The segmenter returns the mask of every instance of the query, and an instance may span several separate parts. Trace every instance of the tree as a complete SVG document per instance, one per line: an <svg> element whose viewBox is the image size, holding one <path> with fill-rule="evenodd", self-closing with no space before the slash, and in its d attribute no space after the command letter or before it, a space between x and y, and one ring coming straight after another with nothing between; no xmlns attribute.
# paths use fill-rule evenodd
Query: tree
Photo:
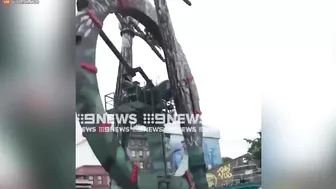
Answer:
<svg viewBox="0 0 336 189"><path fill-rule="evenodd" d="M250 146L248 150L248 152L252 155L252 159L255 160L256 163L260 165L258 166L261 167L261 136L262 136L261 132L258 132L259 135L260 136L254 139L253 140L244 138L245 141L250 144Z"/></svg>

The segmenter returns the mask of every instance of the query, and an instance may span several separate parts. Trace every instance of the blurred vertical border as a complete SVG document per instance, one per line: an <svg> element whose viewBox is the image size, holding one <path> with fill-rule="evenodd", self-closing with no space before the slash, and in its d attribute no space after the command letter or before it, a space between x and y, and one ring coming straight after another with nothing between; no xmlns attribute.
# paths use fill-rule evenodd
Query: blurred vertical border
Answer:
<svg viewBox="0 0 336 189"><path fill-rule="evenodd" d="M0 4L1 31L0 36L0 145L0 182L0 188L23 188L32 189L75 188L75 122L74 118L75 110L75 43L74 39L75 33L75 1L60 0L56 1L41 1L37 5L16 5L4 6Z"/></svg>
<svg viewBox="0 0 336 189"><path fill-rule="evenodd" d="M263 67L262 82L263 86L262 103L262 159L263 164L262 173L262 187L266 189L327 189L336 188L336 68L336 22L335 1L322 1L318 4L308 1L300 1L297 7L288 4L289 9L295 10L291 19L302 27L297 32L309 36L305 41L308 45L296 46L294 42L284 49L279 48L275 50L283 52L276 55L282 60L277 63L271 62ZM314 15L313 11L321 11ZM291 20L281 20L286 23ZM287 14L286 10L281 11Z"/></svg>

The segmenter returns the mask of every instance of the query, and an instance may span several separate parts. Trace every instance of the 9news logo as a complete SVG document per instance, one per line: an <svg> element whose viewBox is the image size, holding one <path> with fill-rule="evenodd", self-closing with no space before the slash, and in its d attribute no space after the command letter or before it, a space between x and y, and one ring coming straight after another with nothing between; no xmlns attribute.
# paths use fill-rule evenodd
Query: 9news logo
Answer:
<svg viewBox="0 0 336 189"><path fill-rule="evenodd" d="M11 4L11 1L9 0L2 0L3 5L7 6Z"/></svg>

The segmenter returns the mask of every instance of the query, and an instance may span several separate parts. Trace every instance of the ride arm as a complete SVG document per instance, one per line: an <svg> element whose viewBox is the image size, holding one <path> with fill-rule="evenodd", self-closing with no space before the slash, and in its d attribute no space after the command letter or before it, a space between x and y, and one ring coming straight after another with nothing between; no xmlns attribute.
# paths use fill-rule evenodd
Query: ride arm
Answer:
<svg viewBox="0 0 336 189"><path fill-rule="evenodd" d="M176 109L178 113L195 114L201 114L200 108L198 91L185 55L181 47L176 38L172 23L170 17L166 0L154 0L157 14L157 19L162 38L162 43L165 57L169 80L170 80L172 88L175 93L174 98ZM204 189L208 188L206 177L206 167L204 158L204 154L202 146L202 124L200 123L194 124L189 123L185 124L181 124L181 127L187 127L191 126L199 128L194 132L183 132L189 156L189 167L192 174L196 189Z"/></svg>
<svg viewBox="0 0 336 189"><path fill-rule="evenodd" d="M121 32L120 32L122 39L121 54L123 58L130 67L133 67L133 54L132 50L134 34L133 30L130 25L130 21L131 17L120 17L119 19ZM124 93L122 86L123 82L125 82L125 78L124 75L127 74L126 68L123 64L119 64L118 71L117 79L116 83L116 87L114 95L114 105L115 107L120 105L121 99ZM121 133L117 133L120 134L121 142L122 147L126 150L128 145L129 136L129 132L125 132ZM130 77L126 80L131 81L132 81L132 77ZM119 125L118 124L116 120L115 122L115 126ZM130 124L125 126L130 127Z"/></svg>
<svg viewBox="0 0 336 189"><path fill-rule="evenodd" d="M105 112L101 99L98 87L98 83L96 75L97 69L95 66L95 50L97 43L98 34L102 31L102 24L107 15L114 10L116 6L113 1L98 0L89 2L86 7L81 7L81 9L76 17L76 64L78 65L76 75L76 114L98 114L103 115ZM138 189L137 182L130 182L130 180L134 164L129 159L123 148L119 145L119 141L117 137L116 133L101 133L85 133L85 136L92 150L99 161L112 178L121 186L128 189ZM105 123L99 122L101 123L89 124L80 123L82 127L87 127L87 126L100 128ZM91 25L87 23L95 23Z"/></svg>

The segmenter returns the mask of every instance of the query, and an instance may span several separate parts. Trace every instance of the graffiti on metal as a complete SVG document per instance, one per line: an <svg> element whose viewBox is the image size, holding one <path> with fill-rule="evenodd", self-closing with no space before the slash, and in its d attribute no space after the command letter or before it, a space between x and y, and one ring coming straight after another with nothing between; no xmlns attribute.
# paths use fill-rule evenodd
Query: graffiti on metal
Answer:
<svg viewBox="0 0 336 189"><path fill-rule="evenodd" d="M218 176L222 179L227 179L232 177L231 168L230 164L226 165L225 165L221 167L217 170Z"/></svg>
<svg viewBox="0 0 336 189"><path fill-rule="evenodd" d="M217 184L217 179L215 175L211 173L207 173L206 176L209 187L216 186Z"/></svg>
<svg viewBox="0 0 336 189"><path fill-rule="evenodd" d="M232 168L236 162L235 160L228 163L218 167L214 168L207 173L207 179L209 187L216 186L216 187L221 186L229 181L232 181L233 177Z"/></svg>
<svg viewBox="0 0 336 189"><path fill-rule="evenodd" d="M259 176L255 175L258 171L257 165L251 160L251 161L246 162L246 159L248 159L249 154L245 154L233 160L228 162L221 166L217 167L214 168L208 171L207 175L207 179L209 187L213 186L218 187L222 186L223 185L231 184L242 179L246 179L250 180L254 182L259 182L258 177L260 181L260 174Z"/></svg>

